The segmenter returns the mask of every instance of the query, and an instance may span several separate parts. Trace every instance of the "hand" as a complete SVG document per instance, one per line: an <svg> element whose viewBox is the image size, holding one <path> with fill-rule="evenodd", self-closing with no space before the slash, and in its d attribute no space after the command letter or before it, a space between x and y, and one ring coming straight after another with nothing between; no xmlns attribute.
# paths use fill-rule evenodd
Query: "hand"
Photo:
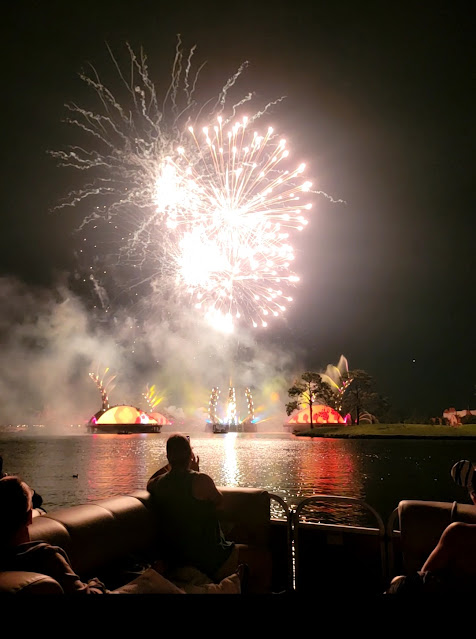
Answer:
<svg viewBox="0 0 476 639"><path fill-rule="evenodd" d="M190 470L199 471L199 455L195 456L195 455L192 451L189 467Z"/></svg>

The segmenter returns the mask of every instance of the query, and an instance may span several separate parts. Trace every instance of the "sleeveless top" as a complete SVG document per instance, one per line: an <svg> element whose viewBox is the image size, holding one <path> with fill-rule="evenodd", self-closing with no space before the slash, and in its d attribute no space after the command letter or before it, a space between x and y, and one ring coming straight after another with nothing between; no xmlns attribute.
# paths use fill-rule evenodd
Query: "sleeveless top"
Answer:
<svg viewBox="0 0 476 639"><path fill-rule="evenodd" d="M210 501L197 499L193 496L192 487L195 471L187 470L172 470L157 478L149 487L153 505L159 518L159 526L166 551L165 559L175 566L192 565L211 578L229 557L235 544L226 540L220 526L215 505Z"/></svg>

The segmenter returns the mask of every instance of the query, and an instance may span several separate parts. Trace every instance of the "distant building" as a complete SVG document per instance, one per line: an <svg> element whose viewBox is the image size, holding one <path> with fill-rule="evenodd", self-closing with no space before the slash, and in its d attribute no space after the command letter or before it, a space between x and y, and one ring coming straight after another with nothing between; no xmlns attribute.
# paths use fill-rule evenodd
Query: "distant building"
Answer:
<svg viewBox="0 0 476 639"><path fill-rule="evenodd" d="M476 410L471 410L467 409L458 411L453 407L446 409L443 413L443 418L447 421L449 425L454 426L462 423L462 418L469 416L476 416Z"/></svg>

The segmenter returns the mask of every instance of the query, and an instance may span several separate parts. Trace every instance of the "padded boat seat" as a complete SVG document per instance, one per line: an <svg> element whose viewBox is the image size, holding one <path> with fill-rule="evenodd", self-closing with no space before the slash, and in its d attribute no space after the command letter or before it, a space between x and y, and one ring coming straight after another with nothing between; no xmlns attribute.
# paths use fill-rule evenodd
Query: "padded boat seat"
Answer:
<svg viewBox="0 0 476 639"><path fill-rule="evenodd" d="M93 503L60 509L34 518L29 528L31 541L43 541L64 548L76 573L84 580L94 577L112 576L127 572L132 558L147 556L153 559L167 559L167 548L157 547L158 529L168 523L159 521L151 509L150 494L146 491L138 491L131 495L114 497ZM268 492L260 489L232 488L220 488L224 496L224 507L220 514L226 537L236 543L240 552L240 560L250 564L249 592L262 593L269 592L272 578L271 554L269 538L270 520L270 497ZM58 583L44 575L22 572L0 572L0 592L63 592Z"/></svg>
<svg viewBox="0 0 476 639"><path fill-rule="evenodd" d="M65 594L59 583L54 579L45 575L37 573L22 571L8 571L0 573L0 594Z"/></svg>

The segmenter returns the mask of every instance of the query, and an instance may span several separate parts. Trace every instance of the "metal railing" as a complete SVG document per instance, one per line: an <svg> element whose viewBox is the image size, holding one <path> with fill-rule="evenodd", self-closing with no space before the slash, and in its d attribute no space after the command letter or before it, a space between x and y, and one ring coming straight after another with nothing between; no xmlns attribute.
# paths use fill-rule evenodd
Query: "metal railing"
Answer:
<svg viewBox="0 0 476 639"><path fill-rule="evenodd" d="M376 521L377 525L376 529L351 526L335 525L336 529L343 529L352 530L357 533L360 531L366 534L374 534L379 537L381 573L383 584L388 579L388 567L386 543L386 529L383 520L377 511L363 500L357 498L334 495L315 495L302 500L291 515L291 532L292 538L291 553L294 558L293 567L293 589L298 582L300 566L299 547L299 536L297 533L300 523L300 516L304 508L312 504L326 502L337 502L349 505L357 505L371 513ZM333 525L329 524L315 524L328 527L332 529Z"/></svg>
<svg viewBox="0 0 476 639"><path fill-rule="evenodd" d="M387 523L386 529L387 545L387 574L395 576L394 573L395 560L394 543L395 539L400 536L400 530L395 528L395 522L398 521L399 523L399 512L397 507L391 514Z"/></svg>
<svg viewBox="0 0 476 639"><path fill-rule="evenodd" d="M287 561L287 590L294 590L294 579L293 552L293 546L292 542L293 538L292 521L292 512L283 498L273 493L269 493L271 499L277 501L283 509L286 517Z"/></svg>

